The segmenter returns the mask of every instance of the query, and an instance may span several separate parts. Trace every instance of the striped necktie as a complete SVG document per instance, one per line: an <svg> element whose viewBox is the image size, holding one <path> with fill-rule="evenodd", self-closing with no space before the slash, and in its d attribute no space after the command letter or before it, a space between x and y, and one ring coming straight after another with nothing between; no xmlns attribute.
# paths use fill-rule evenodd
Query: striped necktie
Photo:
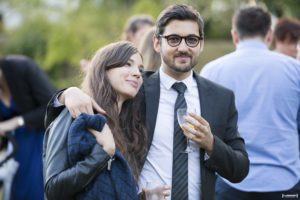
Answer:
<svg viewBox="0 0 300 200"><path fill-rule="evenodd" d="M173 150L173 157L172 180L172 187L171 192L172 200L188 200L188 154L184 152L187 144L186 140L187 140L177 120L177 109L182 108L188 108L184 97L184 93L186 89L186 85L181 82L177 82L172 85L172 88L176 90L178 94L175 104L174 115L174 127Z"/></svg>

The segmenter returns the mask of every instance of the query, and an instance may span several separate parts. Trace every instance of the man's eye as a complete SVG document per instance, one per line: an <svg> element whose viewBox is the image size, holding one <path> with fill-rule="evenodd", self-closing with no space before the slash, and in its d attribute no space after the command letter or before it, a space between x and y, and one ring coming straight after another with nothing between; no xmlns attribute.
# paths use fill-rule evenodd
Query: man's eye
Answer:
<svg viewBox="0 0 300 200"><path fill-rule="evenodd" d="M198 42L198 38L194 37L189 37L187 38L188 42L193 43L197 43Z"/></svg>
<svg viewBox="0 0 300 200"><path fill-rule="evenodd" d="M179 41L180 39L177 37L169 37L168 41L169 39L169 42L175 43Z"/></svg>

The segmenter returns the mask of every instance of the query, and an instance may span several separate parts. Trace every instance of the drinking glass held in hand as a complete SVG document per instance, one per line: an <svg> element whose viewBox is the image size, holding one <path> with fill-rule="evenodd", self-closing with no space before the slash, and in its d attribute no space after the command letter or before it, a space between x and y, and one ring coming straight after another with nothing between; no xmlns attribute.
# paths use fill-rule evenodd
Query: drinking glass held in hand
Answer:
<svg viewBox="0 0 300 200"><path fill-rule="evenodd" d="M181 109L177 109L177 119L180 126L182 128L183 125L185 125L192 129L194 129L194 126L193 125L188 123L184 120L184 116L187 117L189 117L188 112L196 113L196 109L191 109L183 108L179 108ZM189 153L193 152L193 148L192 150L190 143L190 141L187 137L187 146L185 150L184 149L184 153Z"/></svg>
<svg viewBox="0 0 300 200"><path fill-rule="evenodd" d="M143 189L143 190L145 193L146 200L165 200L165 196L166 197L170 195L170 186L166 185L161 184L163 183L153 182L147 182L146 184L146 188Z"/></svg>

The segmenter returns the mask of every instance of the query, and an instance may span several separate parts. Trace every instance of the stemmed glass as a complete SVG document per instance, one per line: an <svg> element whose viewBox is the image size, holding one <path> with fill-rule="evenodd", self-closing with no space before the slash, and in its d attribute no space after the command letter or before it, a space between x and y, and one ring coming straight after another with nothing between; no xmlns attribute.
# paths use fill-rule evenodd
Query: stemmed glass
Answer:
<svg viewBox="0 0 300 200"><path fill-rule="evenodd" d="M196 113L196 109L189 109L189 110L186 108L180 108L178 109L177 110L177 119L180 126L182 128L183 125L185 125L192 129L194 129L194 126L193 125L186 122L183 117L185 117L183 116L189 117L188 112L191 112ZM190 146L190 141L187 137L187 146L185 150L184 149L184 153L189 153L193 152L192 148Z"/></svg>
<svg viewBox="0 0 300 200"><path fill-rule="evenodd" d="M146 197L146 200L165 200L165 197L164 192L166 192L170 191L170 187L165 185L161 183L153 182L147 182L146 185L146 189L145 193ZM169 196L168 194L167 196Z"/></svg>

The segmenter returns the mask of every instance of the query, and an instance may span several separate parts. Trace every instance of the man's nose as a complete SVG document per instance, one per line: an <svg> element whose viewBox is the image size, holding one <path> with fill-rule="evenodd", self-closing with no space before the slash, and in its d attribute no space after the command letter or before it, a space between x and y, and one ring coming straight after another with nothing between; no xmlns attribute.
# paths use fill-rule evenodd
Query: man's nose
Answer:
<svg viewBox="0 0 300 200"><path fill-rule="evenodd" d="M178 51L184 52L188 51L188 47L189 48L186 43L184 38L182 38L182 40L178 47Z"/></svg>

